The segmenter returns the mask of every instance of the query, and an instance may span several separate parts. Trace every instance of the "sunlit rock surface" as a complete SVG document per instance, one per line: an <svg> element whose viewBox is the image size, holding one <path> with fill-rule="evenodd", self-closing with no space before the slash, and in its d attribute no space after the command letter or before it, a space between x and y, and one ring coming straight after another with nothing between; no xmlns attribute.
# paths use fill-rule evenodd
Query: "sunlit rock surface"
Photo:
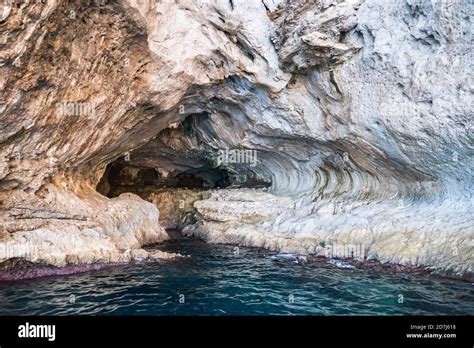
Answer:
<svg viewBox="0 0 474 348"><path fill-rule="evenodd" d="M49 1L4 2L0 10L0 188L1 226L0 261L17 257L59 265L129 259L146 244L163 241L168 235L159 223L156 196L154 205L130 193L107 199L110 188L102 178L111 162L126 162L131 166L154 169L162 182L183 182L180 172L204 180L213 191L209 198L193 203L198 221L184 230L213 242L229 242L299 253L319 254L321 246L332 242L363 245L365 256L385 262L416 265L461 275L473 272L474 264L472 22L473 4L464 1L398 0L302 1L255 0L97 1L72 3ZM219 162L222 149L255 150L258 161ZM175 198L163 197L163 201L177 202Z"/></svg>

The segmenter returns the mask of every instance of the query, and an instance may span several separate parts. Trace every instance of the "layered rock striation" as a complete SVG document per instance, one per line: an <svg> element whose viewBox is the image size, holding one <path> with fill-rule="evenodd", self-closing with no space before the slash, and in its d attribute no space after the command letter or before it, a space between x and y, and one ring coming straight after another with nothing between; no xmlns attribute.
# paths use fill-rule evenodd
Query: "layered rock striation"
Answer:
<svg viewBox="0 0 474 348"><path fill-rule="evenodd" d="M164 212L167 228L191 211L188 200L194 201L195 219L183 232L217 242L259 246L275 250L318 255L328 244L361 245L365 257L391 263L408 264L459 275L472 274L474 265L473 164L472 4L459 0L379 0L313 1L245 0L107 1L70 2L48 1L3 2L0 12L0 209L1 218L0 261L15 258L60 265L133 259L135 253L143 255L143 245L162 241L169 237L160 224L157 206ZM201 197L194 192L177 202L170 190L153 196L150 190L127 190L111 187L110 176L136 172L129 178L149 178L150 169L153 177L150 185L160 184L167 190L177 185L186 191L189 181L199 182L202 190L213 190ZM141 194L149 203L129 191ZM185 214L175 212L185 206Z"/></svg>

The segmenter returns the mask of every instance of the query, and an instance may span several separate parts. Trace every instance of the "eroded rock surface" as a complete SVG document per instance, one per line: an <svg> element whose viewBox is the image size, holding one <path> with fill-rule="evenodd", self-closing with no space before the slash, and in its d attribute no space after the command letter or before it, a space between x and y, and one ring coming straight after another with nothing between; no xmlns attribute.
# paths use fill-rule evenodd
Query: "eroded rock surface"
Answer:
<svg viewBox="0 0 474 348"><path fill-rule="evenodd" d="M472 275L474 264L472 23L473 3L461 1L401 0L293 1L263 0L89 1L85 2L39 1L4 1L0 9L0 189L1 225L0 260L17 257L59 265L129 259L145 245L167 239L155 206L130 193L111 199L94 190L110 163L124 158L134 167L152 168L163 178L176 177L176 173L192 173L217 190L207 199L194 203L200 220L186 231L214 242L229 242L318 255L323 243L362 244L366 255L384 262L425 266L433 270ZM223 162L218 158L222 149L256 150L259 162ZM246 185L265 188L245 189Z"/></svg>

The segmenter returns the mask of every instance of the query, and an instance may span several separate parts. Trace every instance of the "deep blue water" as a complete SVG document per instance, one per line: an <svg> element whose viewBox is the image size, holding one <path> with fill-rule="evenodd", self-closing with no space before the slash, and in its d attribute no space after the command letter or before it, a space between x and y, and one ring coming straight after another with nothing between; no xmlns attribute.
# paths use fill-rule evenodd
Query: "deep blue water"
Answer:
<svg viewBox="0 0 474 348"><path fill-rule="evenodd" d="M272 260L264 257L272 254L264 250L249 248L240 248L237 256L233 246L219 245L210 245L194 240L185 239L165 243L158 249L188 254L192 257L178 260L127 265L79 274L0 283L0 315L91 315L95 314L110 315L347 315L355 314L370 315L424 315L443 314L450 315L474 315L474 285L468 282L450 280L424 275L384 274L363 270L340 269L327 264L307 265Z"/></svg>

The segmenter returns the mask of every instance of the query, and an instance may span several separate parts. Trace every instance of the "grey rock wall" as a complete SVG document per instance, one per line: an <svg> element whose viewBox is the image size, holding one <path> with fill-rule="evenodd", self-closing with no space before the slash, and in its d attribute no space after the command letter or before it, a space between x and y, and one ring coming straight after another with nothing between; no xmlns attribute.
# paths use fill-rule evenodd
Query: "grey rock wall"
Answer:
<svg viewBox="0 0 474 348"><path fill-rule="evenodd" d="M101 236L129 235L127 245L117 241L109 247L120 254L144 245L143 234L152 233L155 241L162 239L155 206L127 195L109 200L93 190L108 164L128 154L131 164L154 168L161 172L225 169L241 185L251 181L272 183L268 190L228 189L215 192L210 198L194 203L201 221L185 230L213 242L228 242L317 255L325 243L362 244L366 256L385 262L410 264L460 275L474 271L473 184L472 2L459 0L277 1L220 0L132 1L69 4L53 1L4 7L1 27L0 181L4 243L12 239L17 247L43 230L55 236L63 225L78 229L77 215ZM255 150L259 163L219 163L219 149ZM130 228L130 216L109 208L115 199L141 211L136 227ZM25 257L53 263L49 254L60 245L53 241ZM77 262L96 261L102 257L76 257L79 251L65 247L64 255ZM89 106L89 113L57 109L65 103ZM0 258L13 257L10 248ZM109 227L108 213L117 222Z"/></svg>

